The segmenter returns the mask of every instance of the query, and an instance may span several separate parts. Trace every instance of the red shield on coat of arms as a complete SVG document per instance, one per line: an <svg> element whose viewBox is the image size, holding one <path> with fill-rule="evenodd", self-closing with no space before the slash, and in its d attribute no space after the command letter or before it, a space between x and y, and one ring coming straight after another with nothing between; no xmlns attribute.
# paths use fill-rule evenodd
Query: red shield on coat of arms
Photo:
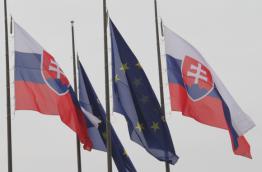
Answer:
<svg viewBox="0 0 262 172"><path fill-rule="evenodd" d="M183 61L182 65L182 76L188 95L193 101L198 101L202 99L208 95L213 89L214 87L214 83L211 72L210 71L207 67L200 62L193 58L188 56L186 56Z"/></svg>

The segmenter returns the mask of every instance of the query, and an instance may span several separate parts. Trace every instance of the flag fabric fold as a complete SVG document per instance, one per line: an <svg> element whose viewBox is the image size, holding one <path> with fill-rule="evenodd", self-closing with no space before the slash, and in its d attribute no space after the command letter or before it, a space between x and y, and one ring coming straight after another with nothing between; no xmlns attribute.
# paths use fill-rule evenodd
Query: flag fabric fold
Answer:
<svg viewBox="0 0 262 172"><path fill-rule="evenodd" d="M84 148L88 150L92 149L92 143L88 136L88 132L83 114L76 96L67 78L52 55L50 54L43 48L21 27L16 23L14 24L15 56L15 110L32 110L48 115L58 115L67 126L77 133L80 142L84 144Z"/></svg>
<svg viewBox="0 0 262 172"><path fill-rule="evenodd" d="M102 151L106 151L106 115L104 110L100 102L90 81L84 70L82 64L78 61L79 83L79 101L82 108L85 113L86 121L88 128L90 137L93 143L93 148ZM112 133L111 131L112 147L112 155L117 168L119 172L136 172L136 170L126 151L122 145L112 126L111 125Z"/></svg>
<svg viewBox="0 0 262 172"><path fill-rule="evenodd" d="M233 150L235 154L251 158L250 146L244 136L246 132L255 126L254 122L242 110L230 94L216 74L197 50L191 45L175 33L165 26L164 27L164 32L166 56L168 76L169 88L171 100L171 109L174 111L180 111L184 115L192 118L204 124L228 130L231 138Z"/></svg>
<svg viewBox="0 0 262 172"><path fill-rule="evenodd" d="M153 90L139 62L115 26L110 19L111 40L112 54L112 64L113 86L113 110L123 115L127 122L130 136L133 141L144 147L146 151L156 158L161 161L165 161L171 164L177 163L178 157L175 152L175 151L171 137L165 118L164 114L161 114L161 108Z"/></svg>

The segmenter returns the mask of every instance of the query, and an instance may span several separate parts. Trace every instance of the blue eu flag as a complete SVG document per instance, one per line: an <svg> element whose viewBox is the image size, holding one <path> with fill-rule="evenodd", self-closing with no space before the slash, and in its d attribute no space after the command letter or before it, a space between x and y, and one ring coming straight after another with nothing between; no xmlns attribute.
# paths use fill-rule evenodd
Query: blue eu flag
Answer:
<svg viewBox="0 0 262 172"><path fill-rule="evenodd" d="M165 161L171 164L175 164L179 157L176 155L171 137L167 124L165 120L165 116L161 113L161 108L152 88L139 62L111 20L110 22L111 37L112 57L112 61L113 87L114 112L122 113L125 116L128 126L131 139L143 147L152 155L160 161Z"/></svg>
<svg viewBox="0 0 262 172"><path fill-rule="evenodd" d="M87 123L89 131L89 135L93 143L93 148L102 151L106 151L106 117L105 112L86 74L80 62L78 62L79 80L79 101L86 118ZM117 168L119 172L136 172L135 168L128 156L125 150L117 136L113 128L112 128L111 132L112 142L112 155Z"/></svg>

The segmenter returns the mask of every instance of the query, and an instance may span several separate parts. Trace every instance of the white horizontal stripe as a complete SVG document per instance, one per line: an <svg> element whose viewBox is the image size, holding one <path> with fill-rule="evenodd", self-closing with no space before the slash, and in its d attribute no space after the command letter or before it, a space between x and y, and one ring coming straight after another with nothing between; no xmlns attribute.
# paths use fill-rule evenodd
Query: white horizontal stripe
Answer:
<svg viewBox="0 0 262 172"><path fill-rule="evenodd" d="M183 60L185 56L188 56L197 58L202 56L197 50L181 37L169 29L168 27L164 26L164 32L165 48L166 54L178 59ZM202 62L201 60L200 62Z"/></svg>
<svg viewBox="0 0 262 172"><path fill-rule="evenodd" d="M33 53L42 54L43 50L43 49L38 43L38 42L33 39L25 30L16 23L14 21L14 33L15 51L17 51L25 53Z"/></svg>

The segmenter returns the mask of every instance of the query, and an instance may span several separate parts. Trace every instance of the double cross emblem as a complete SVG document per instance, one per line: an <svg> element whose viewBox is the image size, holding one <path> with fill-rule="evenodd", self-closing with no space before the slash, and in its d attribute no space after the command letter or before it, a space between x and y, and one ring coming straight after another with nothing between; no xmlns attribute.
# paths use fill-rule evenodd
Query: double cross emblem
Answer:
<svg viewBox="0 0 262 172"><path fill-rule="evenodd" d="M194 79L194 84L198 84L199 82L199 80L204 80L202 81L208 82L207 73L206 71L202 69L202 66L199 62L197 66L196 66L192 64L191 63L190 69L187 73L188 78L189 77L193 77L195 80ZM194 72L196 73L193 73Z"/></svg>
<svg viewBox="0 0 262 172"><path fill-rule="evenodd" d="M51 60L48 70L54 72L56 72L56 79L61 79L61 75L64 75L63 71L61 69L57 63L58 62L56 62L53 60Z"/></svg>
<svg viewBox="0 0 262 172"><path fill-rule="evenodd" d="M198 60L187 55L184 59L182 66L182 75L189 97L194 101L198 101L202 99L208 95L213 89L214 87L214 83L212 77L212 75L208 67L203 64Z"/></svg>

